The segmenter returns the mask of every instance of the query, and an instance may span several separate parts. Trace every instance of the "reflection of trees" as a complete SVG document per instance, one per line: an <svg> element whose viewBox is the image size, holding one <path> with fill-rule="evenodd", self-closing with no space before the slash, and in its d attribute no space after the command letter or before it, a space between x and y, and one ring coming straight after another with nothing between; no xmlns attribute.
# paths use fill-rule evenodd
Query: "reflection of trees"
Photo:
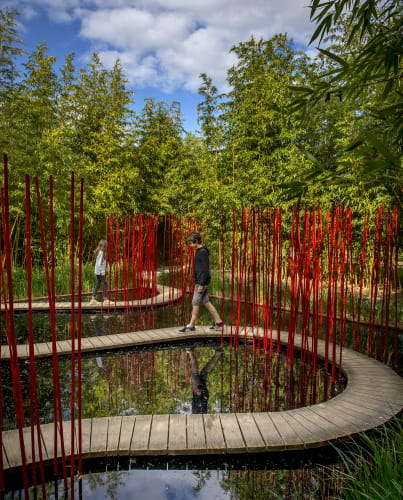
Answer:
<svg viewBox="0 0 403 500"><path fill-rule="evenodd" d="M200 493L210 479L211 477L211 471L207 470L197 470L199 471L194 471L193 474L197 481L197 484L193 489L195 493Z"/></svg>
<svg viewBox="0 0 403 500"><path fill-rule="evenodd" d="M116 353L98 353L91 356L84 356L82 360L82 418L101 416L176 413L190 413L191 389L191 373L190 364L184 349L172 348L148 351ZM319 370L315 377L312 368L296 358L291 369L286 368L283 354L271 356L261 350L240 346L239 349L227 347L226 354L219 359L215 368L209 375L209 412L279 411L316 403L328 399L338 391L337 383L331 383L326 375ZM50 360L43 360L36 363L41 422L53 421L53 395L52 364ZM64 357L59 359L59 369L63 414L65 420L70 419L71 359ZM15 428L15 416L9 367L8 363L3 363L4 429ZM29 367L25 362L20 365L23 384L26 424L29 424ZM207 364L214 352L214 346L197 347L199 366Z"/></svg>
<svg viewBox="0 0 403 500"><path fill-rule="evenodd" d="M93 491L102 486L106 486L105 494L104 498L107 498L111 500L118 500L117 492L118 486L125 486L125 476L129 475L127 471L106 471L101 473L89 473L85 475L85 479L87 484L89 488Z"/></svg>
<svg viewBox="0 0 403 500"><path fill-rule="evenodd" d="M257 500L280 499L302 499L340 498L337 496L333 496L336 485L331 479L331 468L319 467L315 469L283 470L231 470L224 472L221 484L222 489L231 494L231 498L235 500Z"/></svg>

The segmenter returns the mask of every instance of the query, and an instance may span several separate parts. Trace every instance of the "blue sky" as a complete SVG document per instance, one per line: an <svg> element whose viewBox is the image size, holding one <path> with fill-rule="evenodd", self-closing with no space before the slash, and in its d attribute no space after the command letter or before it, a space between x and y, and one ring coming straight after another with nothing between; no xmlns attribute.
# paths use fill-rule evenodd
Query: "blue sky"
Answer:
<svg viewBox="0 0 403 500"><path fill-rule="evenodd" d="M199 74L203 72L208 74L220 91L226 91L225 77L227 70L235 63L234 55L230 53L231 47L254 36L268 39L277 33L287 33L299 47L305 48L314 28L309 19L308 0L197 0L6 0L4 7L18 10L21 14L18 28L26 50L31 53L40 42L47 42L48 54L56 57L59 65L63 64L64 58L69 52L75 52L76 67L84 67L94 51L98 52L105 67L111 67L116 60L120 59L130 89L134 91L135 109L142 109L144 98L148 97L169 102L180 101L186 131L197 131L197 105L200 100L197 91L200 84Z"/></svg>

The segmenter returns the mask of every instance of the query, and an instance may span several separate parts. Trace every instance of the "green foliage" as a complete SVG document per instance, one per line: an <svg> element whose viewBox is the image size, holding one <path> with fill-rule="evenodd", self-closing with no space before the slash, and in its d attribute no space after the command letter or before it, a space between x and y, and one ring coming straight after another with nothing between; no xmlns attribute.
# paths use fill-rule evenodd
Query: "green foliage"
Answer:
<svg viewBox="0 0 403 500"><path fill-rule="evenodd" d="M17 72L16 58L22 55L15 27L16 11L2 10L0 94L0 143L2 150L8 153L10 169L10 206L14 261L22 265L24 257L19 249L23 247L25 210L25 173L38 177L45 228L49 228L49 175L53 178L54 217L58 259L64 255L70 244L70 195L73 171L75 178L75 204L78 208L80 178L84 183L84 248L88 249L104 233L106 216L140 212L148 214L175 213L208 219L208 244L214 248L221 237L221 224L232 212L248 205L263 207L281 207L286 215L296 199L302 205L320 205L325 210L335 203L342 203L361 213L384 204L401 203L402 187L398 119L401 102L397 80L400 70L397 46L399 17L395 1L388 0L380 6L368 1L312 2L312 19L319 24L315 37L322 41L330 34L333 45L322 48L315 62L292 48L292 42L286 35L278 34L267 40L251 38L234 46L231 51L237 60L227 74L229 92L220 94L207 73L201 74L199 115L200 135L184 134L180 105L146 99L142 110L137 114L132 111L133 100L119 61L106 70L96 52L85 67L76 69L73 54L68 54L59 72L55 70L56 59L48 54L46 44L42 44L29 56L21 74ZM41 254L39 231L36 225L32 231L32 250L35 257ZM35 190L31 179L31 210L34 221L38 210Z"/></svg>
<svg viewBox="0 0 403 500"><path fill-rule="evenodd" d="M68 262L58 265L55 269L55 287L56 295L61 295L70 294L71 290L71 283L70 264ZM12 275L14 299L26 299L28 296L27 274L26 269L14 266ZM32 297L48 297L45 269L43 267L35 267L32 273ZM92 263L87 263L82 266L82 289L84 293L92 291L94 284L94 267ZM75 270L75 275L76 283L75 288L77 291L78 265Z"/></svg>
<svg viewBox="0 0 403 500"><path fill-rule="evenodd" d="M337 471L334 478L339 483L342 496L345 500L364 499L378 500L385 499L395 500L403 498L403 425L401 417L396 417L390 424L386 424L370 434L362 434L359 439L353 440L348 443L346 450L337 448L338 452L343 463L344 473Z"/></svg>
<svg viewBox="0 0 403 500"><path fill-rule="evenodd" d="M329 183L342 185L361 184L362 190L376 188L381 197L386 193L389 197L389 203L403 204L401 156L402 124L401 120L402 98L400 83L402 73L401 58L401 9L397 0L388 0L381 3L374 0L347 0L322 2L312 0L311 17L318 25L310 41L323 41L328 34L334 43L333 47L319 49L322 71L307 85L293 87L299 95L290 108L299 111L304 110L308 120L312 121L312 112L323 110L323 103L330 104L338 100L343 110L350 110L349 117L354 127L350 127L349 141L341 140L328 166L319 156L314 148L309 150L318 161L302 178L299 185L290 186L294 196L306 191L314 177L319 184Z"/></svg>

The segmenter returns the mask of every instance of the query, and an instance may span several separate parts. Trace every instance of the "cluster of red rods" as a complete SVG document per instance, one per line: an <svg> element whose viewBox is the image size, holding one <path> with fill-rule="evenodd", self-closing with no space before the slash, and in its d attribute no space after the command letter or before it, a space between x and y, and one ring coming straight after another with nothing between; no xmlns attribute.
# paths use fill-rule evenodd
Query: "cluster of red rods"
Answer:
<svg viewBox="0 0 403 500"><path fill-rule="evenodd" d="M119 300L125 302L125 311L132 311L138 298L150 298L147 307L154 307L159 272L165 277L163 285L169 290L179 288L183 299L192 287L192 253L187 249L186 236L190 231L199 230L210 250L213 278L210 290L217 304L220 300L231 345L235 348L246 339L246 332L255 329L258 334L252 338L253 348L271 353L280 351L280 331L288 331L286 362L291 367L294 357L294 337L297 332L302 338L301 359L316 368L318 338L326 341L325 368L331 364L332 377L336 378L342 365L342 349L336 351L336 344L344 346L350 330L349 345L394 366L398 365L398 300L399 282L398 269L399 235L398 208L380 207L375 214L367 213L361 221L354 220L352 210L337 206L326 212L317 207L300 211L295 205L290 211L274 208L244 208L242 212L222 213L219 233L212 238L208 223L192 217L131 215L123 217L109 216L105 228L107 236L111 307ZM46 498L35 365L35 339L33 335L31 229L31 214L35 213L39 224L48 295L52 347L54 435L55 457L62 456L61 465L56 458L54 464L55 478L62 471L67 485L66 471L70 470L72 482L76 472L82 473L81 442L81 328L84 300L82 286L84 211L84 187L82 179L77 188L74 174L71 175L70 229L71 335L71 427L69 436L71 443L78 442L78 455L66 456L64 451L63 422L59 380L56 329L56 304L55 277L56 271L53 178L49 178L49 203L45 226L38 179L34 178L35 210L31 207L31 178L25 176L25 256L27 287L30 382L30 414L32 455L37 447L38 463L28 469L24 444L24 412L14 316L12 251L8 163L4 156L4 184L1 190L2 229L1 242L1 286L0 303L7 334L17 427L19 431L22 461L22 483L27 495L29 484L41 484ZM3 458L0 452L0 491L4 490ZM2 390L0 390L0 424L2 420ZM173 296L169 295L167 306L173 303Z"/></svg>

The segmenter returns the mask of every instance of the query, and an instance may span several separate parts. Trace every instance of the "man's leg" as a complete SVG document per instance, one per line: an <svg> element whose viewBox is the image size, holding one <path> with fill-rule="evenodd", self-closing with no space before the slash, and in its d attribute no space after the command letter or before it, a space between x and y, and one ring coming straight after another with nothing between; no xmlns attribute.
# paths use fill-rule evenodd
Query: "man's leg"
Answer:
<svg viewBox="0 0 403 500"><path fill-rule="evenodd" d="M190 327L194 327L196 322L199 315L200 310L200 306L196 305L193 305L192 308L192 312L190 321L187 326Z"/></svg>
<svg viewBox="0 0 403 500"><path fill-rule="evenodd" d="M214 306L211 302L208 302L204 304L207 309L213 317L216 324L217 323L222 323L222 320L219 314Z"/></svg>
<svg viewBox="0 0 403 500"><path fill-rule="evenodd" d="M216 363L223 353L223 350L221 349L217 349L214 355L209 361L206 365L201 371L207 374L213 369Z"/></svg>
<svg viewBox="0 0 403 500"><path fill-rule="evenodd" d="M191 365L191 370L192 374L199 373L198 366L197 358L195 353L193 349L191 348L190 348L186 350L186 351L190 359Z"/></svg>

